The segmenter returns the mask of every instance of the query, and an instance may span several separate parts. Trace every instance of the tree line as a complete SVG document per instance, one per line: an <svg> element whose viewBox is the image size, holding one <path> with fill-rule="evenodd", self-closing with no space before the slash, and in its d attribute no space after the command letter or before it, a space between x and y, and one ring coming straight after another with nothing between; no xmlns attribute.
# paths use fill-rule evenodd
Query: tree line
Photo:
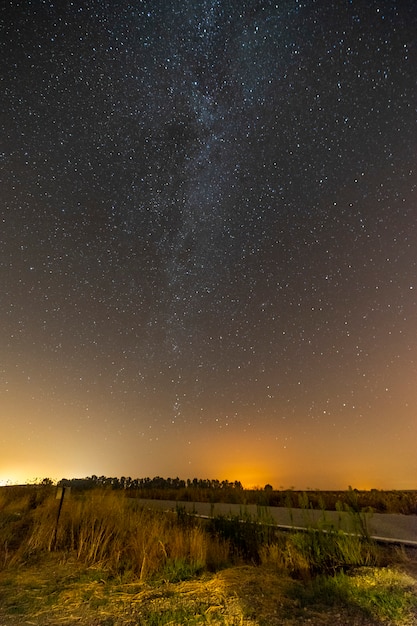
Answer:
<svg viewBox="0 0 417 626"><path fill-rule="evenodd" d="M224 490L237 489L244 490L240 481L234 481L211 479L200 479L196 478L183 480L178 477L174 478L169 477L165 478L158 476L152 478L148 477L143 478L119 477L110 477L93 475L90 477L68 479L64 478L59 481L58 486L65 486L78 487L82 489L86 489L100 487L109 487L113 489L119 489L136 490L140 489L149 490L155 489L168 490L172 489L176 490L181 489L199 489Z"/></svg>
<svg viewBox="0 0 417 626"><path fill-rule="evenodd" d="M299 491L292 488L276 490L269 483L262 488L244 489L240 481L234 481L211 479L188 479L155 477L151 478L111 477L93 475L85 478L62 479L58 482L58 486L70 487L75 490L86 490L100 488L115 490L124 490L129 497L192 502L233 503L245 505L253 504L261 506L268 506L292 508L306 508L328 510L337 510L346 509L356 511L370 511L381 513L417 514L417 490L395 490L387 491L375 489L367 490L360 490L350 487L344 491L329 491L315 490Z"/></svg>

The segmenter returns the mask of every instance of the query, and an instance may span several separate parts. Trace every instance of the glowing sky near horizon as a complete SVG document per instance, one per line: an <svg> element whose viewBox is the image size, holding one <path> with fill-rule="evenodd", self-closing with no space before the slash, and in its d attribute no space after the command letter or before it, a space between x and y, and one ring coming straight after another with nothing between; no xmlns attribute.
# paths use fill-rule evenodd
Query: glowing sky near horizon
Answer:
<svg viewBox="0 0 417 626"><path fill-rule="evenodd" d="M92 475L144 477L157 475L241 480L243 484L327 488L417 488L417 6L414 0L389 1L267 0L68 1L6 1L1 35L0 260L0 481L19 482L47 476L56 479Z"/></svg>

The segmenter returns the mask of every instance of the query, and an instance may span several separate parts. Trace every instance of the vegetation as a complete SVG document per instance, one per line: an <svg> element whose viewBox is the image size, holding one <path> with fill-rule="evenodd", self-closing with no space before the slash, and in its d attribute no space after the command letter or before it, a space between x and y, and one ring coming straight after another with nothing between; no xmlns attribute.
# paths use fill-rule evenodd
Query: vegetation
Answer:
<svg viewBox="0 0 417 626"><path fill-rule="evenodd" d="M312 527L305 532L281 533L265 518L217 518L205 521L188 515L181 507L168 513L147 510L124 489L67 490L64 498L57 498L57 489L48 482L38 486L0 488L0 620L2 624L18 625L24 619L38 625L83 623L92 626L118 626L177 624L244 624L249 625L298 624L308 613L311 623L334 623L334 613L345 616L346 623L355 623L356 616L369 618L372 623L411 624L417 608L415 602L416 580L392 565L392 554L387 558L387 548L377 548L365 534L353 537L335 529Z"/></svg>
<svg viewBox="0 0 417 626"><path fill-rule="evenodd" d="M313 509L326 510L337 510L342 507L360 511L371 511L379 513L397 513L409 515L417 515L417 490L401 491L382 491L377 489L359 490L351 487L346 491L325 491L317 490L299 491L292 489L274 490L270 483L261 489L244 489L239 481L200 479L163 478L158 476L153 478L110 477L94 476L78 479L63 479L57 484L70 487L74 490L90 490L98 487L125 491L133 497L191 502L233 503L245 505L253 504L261 506L270 506L292 508L304 508L305 498L308 497L308 506ZM51 480L46 478L41 483Z"/></svg>

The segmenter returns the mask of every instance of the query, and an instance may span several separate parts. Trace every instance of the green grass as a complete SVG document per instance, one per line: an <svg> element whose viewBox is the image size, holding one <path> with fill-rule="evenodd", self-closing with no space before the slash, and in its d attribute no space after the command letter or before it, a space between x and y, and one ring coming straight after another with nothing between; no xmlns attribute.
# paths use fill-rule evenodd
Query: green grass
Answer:
<svg viewBox="0 0 417 626"><path fill-rule="evenodd" d="M173 583L191 579L201 573L204 569L204 565L196 562L191 563L182 558L168 559L158 577L165 581L173 582Z"/></svg>
<svg viewBox="0 0 417 626"><path fill-rule="evenodd" d="M307 585L298 590L298 596L305 606L321 602L328 606L341 605L356 609L360 612L374 619L402 626L415 623L412 614L417 608L416 581L407 575L391 568L361 568L351 574L347 574L342 571L330 576L321 575L315 578Z"/></svg>

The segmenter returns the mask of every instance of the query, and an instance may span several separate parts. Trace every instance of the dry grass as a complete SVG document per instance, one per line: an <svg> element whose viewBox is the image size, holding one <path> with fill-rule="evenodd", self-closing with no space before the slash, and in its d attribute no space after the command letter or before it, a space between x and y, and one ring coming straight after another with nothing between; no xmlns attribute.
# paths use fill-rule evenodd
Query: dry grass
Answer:
<svg viewBox="0 0 417 626"><path fill-rule="evenodd" d="M387 571L376 574L370 570L361 570L351 581L352 588L360 588L360 602L367 604L365 613L358 604L334 604L312 599L300 600L310 590L305 584L268 567L242 566L230 568L187 581L152 584L136 581L124 583L108 577L108 573L96 568L80 567L79 562L73 560L63 561L55 554L50 554L47 562L0 573L1 600L0 605L0 623L6 626L30 624L34 626L74 626L79 623L85 626L178 626L182 624L237 626L298 626L305 623L311 626L382 625L397 624L403 626L415 623L404 614L400 621L381 619L372 607L372 594L364 594L364 590L371 589L373 594L385 586L392 585L409 593L415 581L400 574ZM323 594L326 589L320 589L318 595Z"/></svg>
<svg viewBox="0 0 417 626"><path fill-rule="evenodd" d="M293 626L300 624L339 626L367 624L413 624L415 578L405 576L399 567L389 575L377 575L381 570L374 567L356 572L355 567L371 563L376 557L374 548L361 539L354 540L340 532L326 533L316 532L280 535L260 532L260 526L252 520L244 523L230 521L219 525L220 532L213 532L214 528L180 514L144 510L122 493L109 491L91 492L65 500L57 523L59 503L52 492L46 497L19 492L17 499L3 498L0 490L0 623L4 626L76 626L175 626L180 624L242 626ZM259 555L259 566L244 562L244 554ZM405 568L410 566L405 554L397 554ZM350 577L340 570L353 567ZM390 561L387 553L383 564Z"/></svg>
<svg viewBox="0 0 417 626"><path fill-rule="evenodd" d="M160 624L220 624L230 626L257 626L261 624L300 624L299 618L303 613L297 601L288 597L288 590L299 584L287 577L278 577L275 572L250 566L231 568L193 580L176 583L166 582L158 585L136 582L122 584L111 581L101 571L93 569L83 570L75 563L51 562L48 568L33 566L1 576L0 581L3 587L0 617L2 624L23 624L28 621L37 626L49 626L60 624L64 626L83 625L124 626Z"/></svg>
<svg viewBox="0 0 417 626"><path fill-rule="evenodd" d="M6 537L6 525L15 537L12 555L8 539L2 542L9 547L3 553L3 564L21 562L45 552L58 551L76 556L77 560L84 565L101 567L116 575L128 574L144 581L158 574L176 577L175 569L180 569L184 577L187 567L190 575L207 568L215 569L227 562L229 549L227 541L210 537L198 523L191 520L179 521L175 514L166 515L138 507L136 502L124 497L124 493L100 491L86 494L76 498L65 500L58 520L59 502L52 496L24 516L15 510L12 524L10 517L4 517L3 539Z"/></svg>

